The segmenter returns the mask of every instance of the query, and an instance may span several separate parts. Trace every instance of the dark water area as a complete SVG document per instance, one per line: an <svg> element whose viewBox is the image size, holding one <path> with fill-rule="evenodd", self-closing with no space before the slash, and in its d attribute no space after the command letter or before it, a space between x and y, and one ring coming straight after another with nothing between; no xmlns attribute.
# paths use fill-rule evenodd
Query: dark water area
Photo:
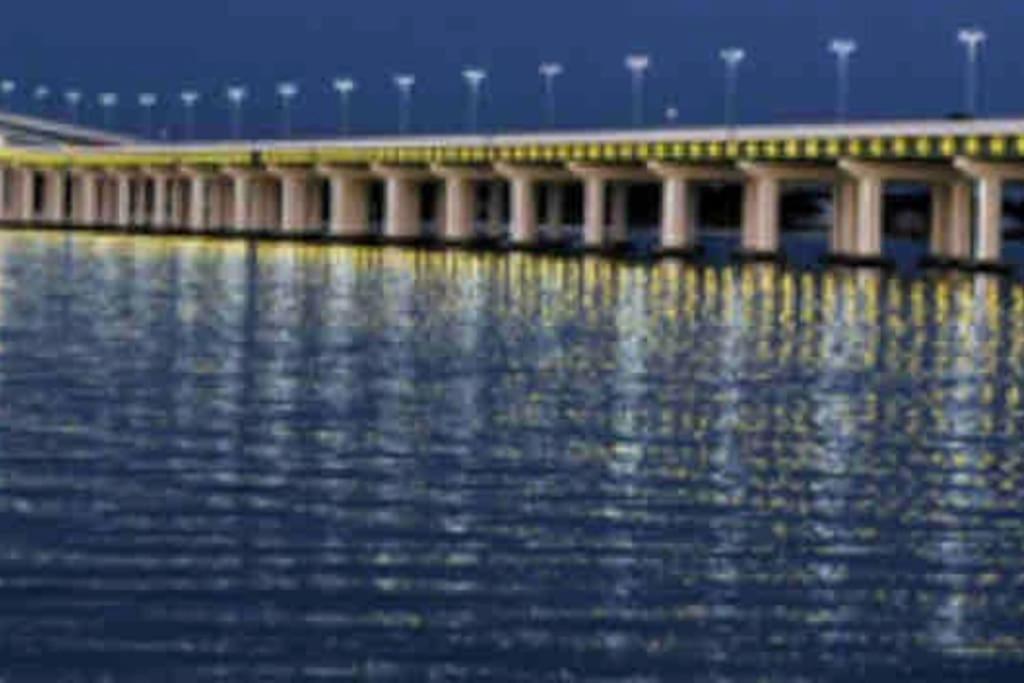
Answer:
<svg viewBox="0 0 1024 683"><path fill-rule="evenodd" d="M634 264L604 260L32 233L0 234L0 681L853 681L1019 681L1024 671L1024 285L992 276L786 268L770 264ZM794 252L822 247L789 242Z"/></svg>

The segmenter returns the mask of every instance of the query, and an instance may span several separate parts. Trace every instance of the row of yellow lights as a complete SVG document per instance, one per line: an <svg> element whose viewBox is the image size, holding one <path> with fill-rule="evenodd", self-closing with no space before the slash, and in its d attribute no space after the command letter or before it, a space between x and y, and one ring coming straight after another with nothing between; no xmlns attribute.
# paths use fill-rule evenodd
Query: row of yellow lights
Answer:
<svg viewBox="0 0 1024 683"><path fill-rule="evenodd" d="M297 165L319 163L444 163L467 164L507 161L536 163L576 161L632 162L654 160L719 161L750 159L774 159L809 160L837 158L843 156L875 158L947 158L957 155L1003 157L1024 155L1024 135L1016 137L908 137L878 138L730 141L532 145L505 147L330 148L262 151L259 158L267 165ZM245 149L206 152L137 154L127 151L92 150L78 149L55 152L36 151L12 148L0 148L0 161L45 166L154 166L179 164L251 166L256 162L253 152Z"/></svg>

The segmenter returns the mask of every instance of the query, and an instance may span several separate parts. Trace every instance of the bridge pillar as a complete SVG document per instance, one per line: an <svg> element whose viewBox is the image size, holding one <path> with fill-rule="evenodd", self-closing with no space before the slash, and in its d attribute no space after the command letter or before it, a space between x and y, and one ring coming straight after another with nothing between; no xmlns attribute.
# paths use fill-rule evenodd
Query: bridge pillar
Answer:
<svg viewBox="0 0 1024 683"><path fill-rule="evenodd" d="M833 219L830 231L830 255L839 256L852 253L857 233L857 183L852 179L843 177L836 182L833 191Z"/></svg>
<svg viewBox="0 0 1024 683"><path fill-rule="evenodd" d="M8 185L10 176L8 167L0 166L0 221L4 221L8 220L10 214L8 209L9 195Z"/></svg>
<svg viewBox="0 0 1024 683"><path fill-rule="evenodd" d="M370 234L369 211L369 183L372 176L365 170L334 167L322 167L319 171L320 175L327 178L329 195L328 232L333 235L356 238L365 237Z"/></svg>
<svg viewBox="0 0 1024 683"><path fill-rule="evenodd" d="M931 224L929 240L929 253L934 260L959 262L970 260L970 229L972 221L972 188L969 182L962 180L946 183L934 183L931 187Z"/></svg>
<svg viewBox="0 0 1024 683"><path fill-rule="evenodd" d="M283 232L301 232L313 227L310 220L310 195L309 182L311 175L309 171L304 169L277 169L273 172L280 184L280 227Z"/></svg>
<svg viewBox="0 0 1024 683"><path fill-rule="evenodd" d="M464 166L433 166L434 172L444 179L444 223L442 231L445 242L463 244L473 241L476 237L476 218L477 214L476 197L477 183L492 179L493 173L489 168Z"/></svg>
<svg viewBox="0 0 1024 683"><path fill-rule="evenodd" d="M101 178L96 171L86 170L72 172L71 179L72 186L71 209L71 222L77 225L88 226L96 225L99 221L99 195Z"/></svg>
<svg viewBox="0 0 1024 683"><path fill-rule="evenodd" d="M609 229L607 238L611 245L620 245L628 242L628 199L629 185L624 182L613 182L611 186L611 197Z"/></svg>
<svg viewBox="0 0 1024 683"><path fill-rule="evenodd" d="M117 226L125 228L130 227L132 222L131 215L131 177L126 171L115 171L116 198L115 221Z"/></svg>
<svg viewBox="0 0 1024 683"><path fill-rule="evenodd" d="M148 226L150 222L150 213L148 205L148 178L144 175L137 175L132 178L131 183L133 198L132 204L133 224L138 228L142 228Z"/></svg>
<svg viewBox="0 0 1024 683"><path fill-rule="evenodd" d="M604 247L606 243L606 206L605 199L607 181L600 175L591 175L584 178L584 216L583 237L584 247L588 249L599 249Z"/></svg>
<svg viewBox="0 0 1024 683"><path fill-rule="evenodd" d="M994 266L1000 263L1002 256L1002 242L1003 202L1004 184L1008 181L1024 181L1024 167L1018 164L979 161L965 158L955 159L954 166L974 182L976 191L976 214L974 223L973 250L972 256L976 263L983 266Z"/></svg>
<svg viewBox="0 0 1024 683"><path fill-rule="evenodd" d="M170 182L170 177L168 173L160 171L153 171L149 173L151 179L153 190L152 204L149 223L155 228L165 228L170 222L168 206L168 189Z"/></svg>
<svg viewBox="0 0 1024 683"><path fill-rule="evenodd" d="M226 200L225 211L228 216L228 227L235 232L246 232L250 226L250 200L252 181L251 173L244 169L236 169L227 170L228 196Z"/></svg>
<svg viewBox="0 0 1024 683"><path fill-rule="evenodd" d="M662 181L662 196L659 252L668 255L691 255L697 248L697 204L693 192L693 186L699 182L727 183L743 181L744 177L741 172L729 167L712 165L701 166L695 165L678 165L660 162L652 162L647 166Z"/></svg>
<svg viewBox="0 0 1024 683"><path fill-rule="evenodd" d="M44 188L43 219L46 223L58 224L64 222L66 218L65 205L67 175L63 170L51 170L44 173Z"/></svg>
<svg viewBox="0 0 1024 683"><path fill-rule="evenodd" d="M510 241L514 247L531 247L536 246L538 239L538 228L536 195L537 185L533 178L527 175L523 175L511 178L512 199L511 204Z"/></svg>
<svg viewBox="0 0 1024 683"><path fill-rule="evenodd" d="M34 221L36 213L35 209L36 201L36 176L34 168L20 168L17 173L18 184L16 205L17 205L16 219L26 223Z"/></svg>
<svg viewBox="0 0 1024 683"><path fill-rule="evenodd" d="M421 183L431 179L429 172L425 169L414 167L403 167L378 165L373 167L374 172L383 177L385 182L384 215L384 236L388 241L399 242L417 241L423 235Z"/></svg>
<svg viewBox="0 0 1024 683"><path fill-rule="evenodd" d="M188 174L188 199L187 222L185 227L193 231L202 231L208 228L208 215L209 209L207 193L208 185L208 178L206 174L192 169Z"/></svg>

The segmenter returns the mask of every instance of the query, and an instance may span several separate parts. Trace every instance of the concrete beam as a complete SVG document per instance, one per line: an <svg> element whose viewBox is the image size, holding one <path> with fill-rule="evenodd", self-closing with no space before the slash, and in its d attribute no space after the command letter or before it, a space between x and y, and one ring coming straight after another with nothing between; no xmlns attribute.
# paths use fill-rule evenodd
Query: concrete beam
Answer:
<svg viewBox="0 0 1024 683"><path fill-rule="evenodd" d="M935 164L927 162L879 162L843 159L839 163L839 168L848 174L857 178L872 177L882 182L897 181L933 183L954 182L958 174L952 166Z"/></svg>
<svg viewBox="0 0 1024 683"><path fill-rule="evenodd" d="M710 182L739 183L744 181L744 173L730 165L694 165L655 161L648 163L648 167L652 173L662 178L677 178L693 182Z"/></svg>
<svg viewBox="0 0 1024 683"><path fill-rule="evenodd" d="M833 184L839 180L841 173L835 166L794 163L762 162L740 162L737 167L745 174L762 178L773 179L779 182L811 182Z"/></svg>
<svg viewBox="0 0 1024 683"><path fill-rule="evenodd" d="M607 182L630 182L643 183L656 181L658 176L645 165L624 165L577 163L569 163L568 168L573 175L582 178L598 178Z"/></svg>

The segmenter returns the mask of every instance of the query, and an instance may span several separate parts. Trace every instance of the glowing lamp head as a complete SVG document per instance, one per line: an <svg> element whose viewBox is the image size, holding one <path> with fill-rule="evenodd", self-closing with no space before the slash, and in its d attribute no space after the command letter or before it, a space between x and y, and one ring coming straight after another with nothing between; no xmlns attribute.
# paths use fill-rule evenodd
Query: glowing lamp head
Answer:
<svg viewBox="0 0 1024 683"><path fill-rule="evenodd" d="M542 76L548 79L556 78L564 73L564 68L562 64L555 62L545 62L540 65L539 72Z"/></svg>
<svg viewBox="0 0 1024 683"><path fill-rule="evenodd" d="M143 93L138 96L139 105L145 108L150 108L155 106L157 102L157 98L156 94L152 93Z"/></svg>
<svg viewBox="0 0 1024 683"><path fill-rule="evenodd" d="M198 92L190 90L186 90L181 93L180 96L182 103L187 107L192 107L196 105L200 97Z"/></svg>
<svg viewBox="0 0 1024 683"><path fill-rule="evenodd" d="M746 52L741 48L727 48L720 51L720 58L729 66L735 68L745 60L746 56Z"/></svg>
<svg viewBox="0 0 1024 683"><path fill-rule="evenodd" d="M636 54L626 56L625 61L625 65L627 69L636 74L642 73L650 67L651 61L650 57L648 55Z"/></svg>
<svg viewBox="0 0 1024 683"><path fill-rule="evenodd" d="M117 93L107 92L99 94L98 101L102 108L111 108L117 105L119 99Z"/></svg>
<svg viewBox="0 0 1024 683"><path fill-rule="evenodd" d="M472 67L464 69L462 73L464 78L470 86L475 88L480 86L487 77L487 73L482 69Z"/></svg>
<svg viewBox="0 0 1024 683"><path fill-rule="evenodd" d="M841 58L848 58L858 50L858 43L852 39L838 38L831 41L829 45L829 51Z"/></svg>
<svg viewBox="0 0 1024 683"><path fill-rule="evenodd" d="M299 89L297 84L293 82L282 82L278 84L276 89L277 93L282 99L289 100L297 96Z"/></svg>
<svg viewBox="0 0 1024 683"><path fill-rule="evenodd" d="M414 86L416 82L415 76L410 74L399 74L393 77L394 82L398 89L405 93L410 92Z"/></svg>
<svg viewBox="0 0 1024 683"><path fill-rule="evenodd" d="M356 84L354 80L350 78L338 78L333 81L333 86L334 90L343 95L353 92L356 88Z"/></svg>
<svg viewBox="0 0 1024 683"><path fill-rule="evenodd" d="M228 100L235 105L239 105L246 99L248 92L244 86L231 86L227 88L226 93Z"/></svg>
<svg viewBox="0 0 1024 683"><path fill-rule="evenodd" d="M957 33L958 41L972 49L976 48L987 40L987 36L986 32L978 28L964 28Z"/></svg>

